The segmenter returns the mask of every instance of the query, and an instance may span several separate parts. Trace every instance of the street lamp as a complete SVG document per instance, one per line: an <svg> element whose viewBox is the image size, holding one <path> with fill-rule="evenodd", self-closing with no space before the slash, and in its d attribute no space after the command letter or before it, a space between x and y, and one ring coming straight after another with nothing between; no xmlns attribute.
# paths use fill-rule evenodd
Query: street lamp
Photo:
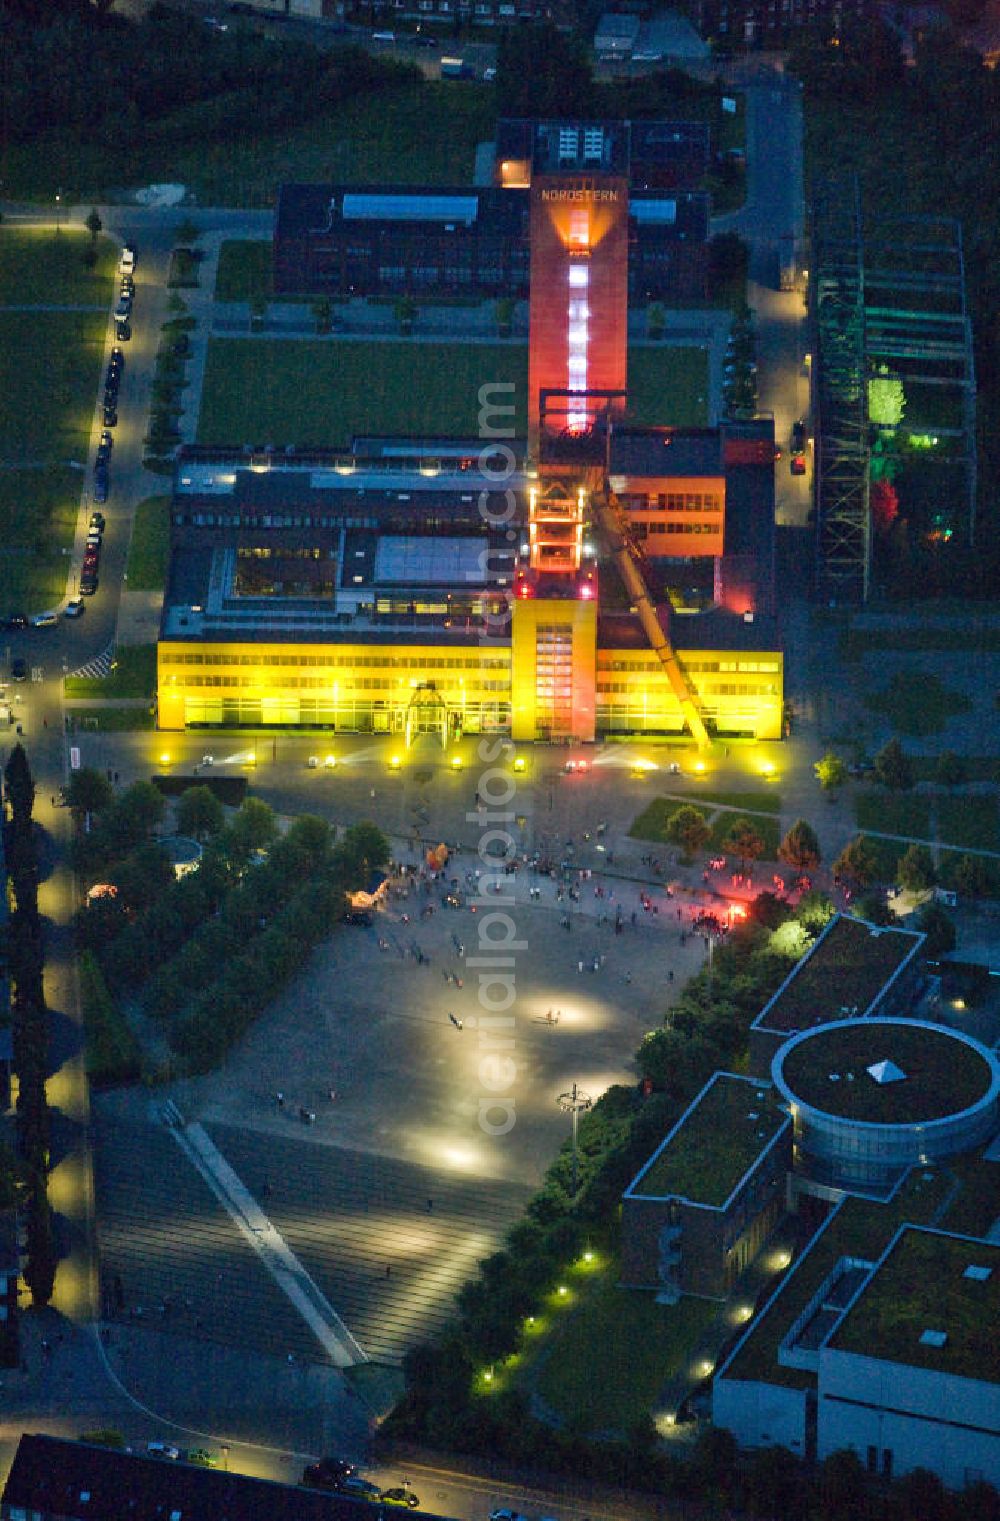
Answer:
<svg viewBox="0 0 1000 1521"><path fill-rule="evenodd" d="M56 233L59 234L61 229L61 190L56 192L55 200L56 206Z"/></svg>
<svg viewBox="0 0 1000 1521"><path fill-rule="evenodd" d="M570 1090L560 1095L557 1101L561 1111L571 1115L572 1129L572 1174L571 1197L575 1197L577 1191L578 1169L578 1122L579 1114L592 1108L592 1099L578 1087L575 1081Z"/></svg>
<svg viewBox="0 0 1000 1521"><path fill-rule="evenodd" d="M223 1443L221 1446L221 1454L222 1454L224 1470L228 1473L228 1462L230 1449L228 1444Z"/></svg>

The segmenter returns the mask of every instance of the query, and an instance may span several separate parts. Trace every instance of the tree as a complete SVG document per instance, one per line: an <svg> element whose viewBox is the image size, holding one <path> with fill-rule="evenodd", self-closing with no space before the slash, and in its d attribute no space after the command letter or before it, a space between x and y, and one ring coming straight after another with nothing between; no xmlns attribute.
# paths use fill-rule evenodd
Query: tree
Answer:
<svg viewBox="0 0 1000 1521"><path fill-rule="evenodd" d="M164 851L156 843L148 842L142 845L117 866L110 875L126 907L136 913L146 910L169 890L175 880L173 868Z"/></svg>
<svg viewBox="0 0 1000 1521"><path fill-rule="evenodd" d="M897 868L897 883L906 890L915 893L927 891L934 885L937 875L929 848L921 844L912 844L900 859Z"/></svg>
<svg viewBox="0 0 1000 1521"><path fill-rule="evenodd" d="M81 817L87 813L100 813L110 805L114 798L114 789L104 774L93 768L86 767L71 773L66 793L68 803L74 813Z"/></svg>
<svg viewBox="0 0 1000 1521"><path fill-rule="evenodd" d="M594 83L586 46L578 34L564 32L546 20L537 24L505 27L501 32L497 54L497 98L502 116L532 118L586 117L593 107Z"/></svg>
<svg viewBox="0 0 1000 1521"><path fill-rule="evenodd" d="M822 858L818 838L813 828L806 820L799 818L787 831L778 848L778 857L798 872L814 870Z"/></svg>
<svg viewBox="0 0 1000 1521"><path fill-rule="evenodd" d="M967 779L967 768L964 760L953 751L947 750L939 756L935 770L935 780L939 785L951 788L964 784Z"/></svg>
<svg viewBox="0 0 1000 1521"><path fill-rule="evenodd" d="M411 295L407 293L400 296L396 301L394 307L395 316L401 333L407 335L411 332L418 313L417 303Z"/></svg>
<svg viewBox="0 0 1000 1521"><path fill-rule="evenodd" d="M877 862L871 843L863 836L858 836L845 845L833 864L834 876L856 891L865 889L875 881L877 874Z"/></svg>
<svg viewBox="0 0 1000 1521"><path fill-rule="evenodd" d="M91 246L96 249L96 242L103 228L102 220L96 208L92 207L87 216L85 221L85 225L91 237Z"/></svg>
<svg viewBox="0 0 1000 1521"><path fill-rule="evenodd" d="M19 741L13 748L5 768L6 795L15 819L30 819L35 795L35 788L26 753Z"/></svg>
<svg viewBox="0 0 1000 1521"><path fill-rule="evenodd" d="M912 763L909 757L905 752L898 738L892 737L874 757L874 778L882 785L893 790L907 790L913 787L915 779Z"/></svg>
<svg viewBox="0 0 1000 1521"><path fill-rule="evenodd" d="M831 900L820 889L812 889L802 895L796 908L795 916L800 925L810 933L818 933L829 921L835 911Z"/></svg>
<svg viewBox="0 0 1000 1521"><path fill-rule="evenodd" d="M46 1194L44 1178L36 1177L31 1191L27 1213L26 1236L27 1259L24 1272L24 1277L32 1296L32 1302L35 1307L44 1307L52 1299L56 1272L56 1258L52 1232L51 1213Z"/></svg>
<svg viewBox="0 0 1000 1521"><path fill-rule="evenodd" d="M984 858L967 854L961 857L954 869L952 881L955 890L964 896L976 898L987 894L992 884L991 874Z"/></svg>
<svg viewBox="0 0 1000 1521"><path fill-rule="evenodd" d="M890 371L887 365L881 364L868 379L867 388L869 421L879 427L897 428L902 419L907 404L902 381L898 375Z"/></svg>
<svg viewBox="0 0 1000 1521"><path fill-rule="evenodd" d="M916 923L918 930L926 936L925 954L931 957L937 957L949 953L955 949L957 938L953 921L938 902L932 900L924 905L919 914Z"/></svg>
<svg viewBox="0 0 1000 1521"><path fill-rule="evenodd" d="M140 837L145 836L162 821L165 810L165 800L162 793L150 782L140 780L128 787L118 800L117 809L131 821Z"/></svg>
<svg viewBox="0 0 1000 1521"><path fill-rule="evenodd" d="M722 842L722 848L738 858L741 872L745 871L748 862L752 863L762 855L765 847L765 841L752 821L748 818L742 816L733 821Z"/></svg>
<svg viewBox="0 0 1000 1521"><path fill-rule="evenodd" d="M500 337L509 337L511 333L515 307L514 301L509 297L500 297L495 303L495 318Z"/></svg>
<svg viewBox="0 0 1000 1521"><path fill-rule="evenodd" d="M898 493L892 482L884 478L871 481L869 496L870 506L873 525L877 534L881 537L888 533L899 514L899 502Z"/></svg>
<svg viewBox="0 0 1000 1521"><path fill-rule="evenodd" d="M850 1449L842 1449L830 1453L823 1461L820 1468L819 1483L823 1516L832 1521L842 1521L843 1517L863 1514L866 1493L866 1475L862 1464L856 1453Z"/></svg>
<svg viewBox="0 0 1000 1521"><path fill-rule="evenodd" d="M818 762L814 763L814 770L821 787L825 791L833 791L844 785L847 779L847 767L842 759L832 752L827 752Z"/></svg>
<svg viewBox="0 0 1000 1521"><path fill-rule="evenodd" d="M179 833L202 841L220 834L225 826L225 815L223 806L210 787L202 785L185 790L179 799L176 808L176 820Z"/></svg>
<svg viewBox="0 0 1000 1521"><path fill-rule="evenodd" d="M369 871L382 866L389 860L390 852L389 842L381 830L371 821L362 821L347 829L338 847L337 855L356 882L360 882Z"/></svg>
<svg viewBox="0 0 1000 1521"><path fill-rule="evenodd" d="M284 838L285 842L301 851L308 857L313 868L319 865L330 849L331 837L331 827L327 821L316 816L304 814L299 816L293 821Z"/></svg>
<svg viewBox="0 0 1000 1521"><path fill-rule="evenodd" d="M667 840L681 849L685 857L691 858L705 847L711 837L711 830L702 812L690 805L684 805L670 816L667 822L665 832Z"/></svg>
<svg viewBox="0 0 1000 1521"><path fill-rule="evenodd" d="M317 334L325 334L329 332L332 320L332 305L329 298L321 297L314 301L312 308Z"/></svg>
<svg viewBox="0 0 1000 1521"><path fill-rule="evenodd" d="M273 841L277 832L277 825L273 810L260 799L248 797L234 816L229 831L229 835L238 853L248 857L256 851L264 849Z"/></svg>
<svg viewBox="0 0 1000 1521"><path fill-rule="evenodd" d="M886 902L884 895L877 889L860 896L853 904L853 912L856 917L877 926L888 927L895 923L895 916Z"/></svg>

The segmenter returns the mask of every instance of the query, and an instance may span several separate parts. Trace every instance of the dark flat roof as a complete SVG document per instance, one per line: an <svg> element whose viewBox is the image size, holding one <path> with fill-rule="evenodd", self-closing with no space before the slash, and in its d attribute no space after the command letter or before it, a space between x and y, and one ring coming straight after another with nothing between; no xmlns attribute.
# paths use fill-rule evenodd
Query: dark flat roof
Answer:
<svg viewBox="0 0 1000 1521"><path fill-rule="evenodd" d="M916 932L874 926L862 920L837 914L756 1018L752 1027L789 1033L835 1021L856 1010L858 1016L863 1016L893 977L911 960L925 938Z"/></svg>
<svg viewBox="0 0 1000 1521"><path fill-rule="evenodd" d="M2 1496L4 1506L72 1518L91 1516L102 1521L253 1521L367 1521L378 1514L363 1500L178 1462L148 1457L40 1434L26 1434L21 1437ZM428 1512L408 1511L416 1519Z"/></svg>
<svg viewBox="0 0 1000 1521"><path fill-rule="evenodd" d="M611 434L609 475L656 476L723 476L722 438L719 429L646 429L614 428Z"/></svg>
<svg viewBox="0 0 1000 1521"><path fill-rule="evenodd" d="M780 650L776 618L756 614L753 623L746 623L741 616L716 608L709 612L675 617L671 621L670 633L675 648L680 651L723 650L772 652ZM598 616L598 649L634 649L652 652L637 615L629 613L609 613Z"/></svg>

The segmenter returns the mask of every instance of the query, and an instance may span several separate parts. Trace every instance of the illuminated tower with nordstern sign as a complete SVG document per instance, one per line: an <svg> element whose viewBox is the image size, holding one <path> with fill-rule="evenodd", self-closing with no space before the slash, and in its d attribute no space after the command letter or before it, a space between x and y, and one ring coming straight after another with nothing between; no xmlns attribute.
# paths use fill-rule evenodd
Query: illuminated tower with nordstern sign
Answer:
<svg viewBox="0 0 1000 1521"><path fill-rule="evenodd" d="M512 737L591 740L595 732L595 658L598 590L596 560L583 543L588 491L600 483L604 452L597 426L605 410L624 407L627 367L628 223L628 137L625 123L538 122L533 125L529 166L531 255L528 410L530 447L538 482L530 489L527 535L516 573L512 633Z"/></svg>

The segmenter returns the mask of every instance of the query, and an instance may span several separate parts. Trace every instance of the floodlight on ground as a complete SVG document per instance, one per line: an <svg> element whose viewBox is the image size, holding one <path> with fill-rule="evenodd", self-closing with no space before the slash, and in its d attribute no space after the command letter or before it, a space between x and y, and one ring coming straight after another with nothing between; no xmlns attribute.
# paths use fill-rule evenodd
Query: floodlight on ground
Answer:
<svg viewBox="0 0 1000 1521"><path fill-rule="evenodd" d="M513 768L515 772L523 772L525 769L526 763L524 758L519 756L514 759Z"/></svg>
<svg viewBox="0 0 1000 1521"><path fill-rule="evenodd" d="M451 764L454 770L459 770L463 768L463 761L461 755L455 755L452 759Z"/></svg>
<svg viewBox="0 0 1000 1521"><path fill-rule="evenodd" d="M161 766L168 766L170 763L170 753L162 752L159 758Z"/></svg>
<svg viewBox="0 0 1000 1521"><path fill-rule="evenodd" d="M401 762L399 755L394 755L390 757L388 764L391 770L397 770L400 768Z"/></svg>

